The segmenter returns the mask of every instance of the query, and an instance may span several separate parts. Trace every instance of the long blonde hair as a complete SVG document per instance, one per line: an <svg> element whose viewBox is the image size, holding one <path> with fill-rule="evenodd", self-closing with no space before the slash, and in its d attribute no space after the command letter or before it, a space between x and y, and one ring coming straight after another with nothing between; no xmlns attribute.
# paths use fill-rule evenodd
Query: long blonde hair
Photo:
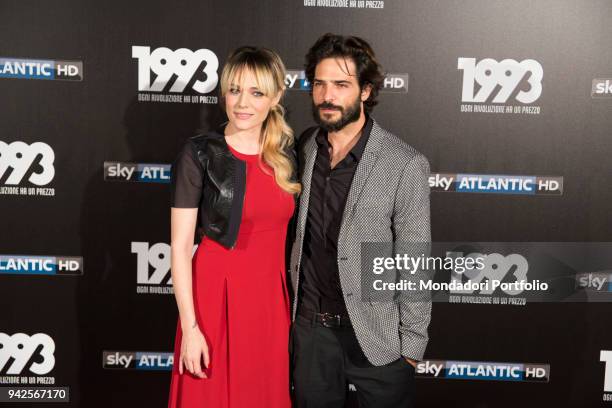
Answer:
<svg viewBox="0 0 612 408"><path fill-rule="evenodd" d="M230 55L223 69L221 76L221 94L225 95L230 90L232 82L246 70L252 72L256 79L259 90L269 97L274 97L280 93L282 98L285 90L285 67L280 57L274 51L261 47L244 46L237 49ZM279 103L272 107L262 126L260 141L262 148L261 159L274 170L275 181L281 189L292 194L298 194L301 190L300 183L292 180L294 165L289 156L294 140L293 131L284 118L284 109Z"/></svg>

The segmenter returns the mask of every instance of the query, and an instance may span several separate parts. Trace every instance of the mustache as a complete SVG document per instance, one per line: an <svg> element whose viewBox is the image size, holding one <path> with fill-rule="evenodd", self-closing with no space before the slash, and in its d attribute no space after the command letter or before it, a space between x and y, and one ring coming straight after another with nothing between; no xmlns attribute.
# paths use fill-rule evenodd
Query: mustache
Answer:
<svg viewBox="0 0 612 408"><path fill-rule="evenodd" d="M316 105L316 107L318 110L323 109L330 109L337 110L341 112L343 111L343 108L340 106L338 106L328 102L323 102L323 103Z"/></svg>

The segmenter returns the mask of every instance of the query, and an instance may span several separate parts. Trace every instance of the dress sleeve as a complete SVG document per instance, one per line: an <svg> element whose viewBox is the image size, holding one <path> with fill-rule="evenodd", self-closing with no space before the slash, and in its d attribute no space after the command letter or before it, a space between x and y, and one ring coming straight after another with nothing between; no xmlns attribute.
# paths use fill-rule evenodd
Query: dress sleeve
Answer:
<svg viewBox="0 0 612 408"><path fill-rule="evenodd" d="M188 139L171 167L171 207L178 208L198 208L201 200L203 172L201 164L197 159L194 145Z"/></svg>

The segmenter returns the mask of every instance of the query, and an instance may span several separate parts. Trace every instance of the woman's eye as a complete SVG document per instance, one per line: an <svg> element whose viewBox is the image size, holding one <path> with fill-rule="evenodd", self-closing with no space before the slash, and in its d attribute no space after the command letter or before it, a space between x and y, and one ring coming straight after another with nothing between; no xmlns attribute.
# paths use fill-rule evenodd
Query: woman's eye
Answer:
<svg viewBox="0 0 612 408"><path fill-rule="evenodd" d="M252 93L254 94L253 95L257 97L261 97L265 95L262 92L256 91Z"/></svg>
<svg viewBox="0 0 612 408"><path fill-rule="evenodd" d="M230 91L231 94L235 95L240 93L240 90L236 88L231 88Z"/></svg>

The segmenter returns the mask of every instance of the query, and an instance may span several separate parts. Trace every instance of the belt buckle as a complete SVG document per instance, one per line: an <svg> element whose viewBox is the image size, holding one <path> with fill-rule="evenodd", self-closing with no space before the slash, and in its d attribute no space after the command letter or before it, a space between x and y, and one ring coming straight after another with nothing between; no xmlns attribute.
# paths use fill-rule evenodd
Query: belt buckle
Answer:
<svg viewBox="0 0 612 408"><path fill-rule="evenodd" d="M324 313L322 314L321 315L321 321L324 327L330 328L332 327L336 327L340 326L340 315L334 315L330 313Z"/></svg>

